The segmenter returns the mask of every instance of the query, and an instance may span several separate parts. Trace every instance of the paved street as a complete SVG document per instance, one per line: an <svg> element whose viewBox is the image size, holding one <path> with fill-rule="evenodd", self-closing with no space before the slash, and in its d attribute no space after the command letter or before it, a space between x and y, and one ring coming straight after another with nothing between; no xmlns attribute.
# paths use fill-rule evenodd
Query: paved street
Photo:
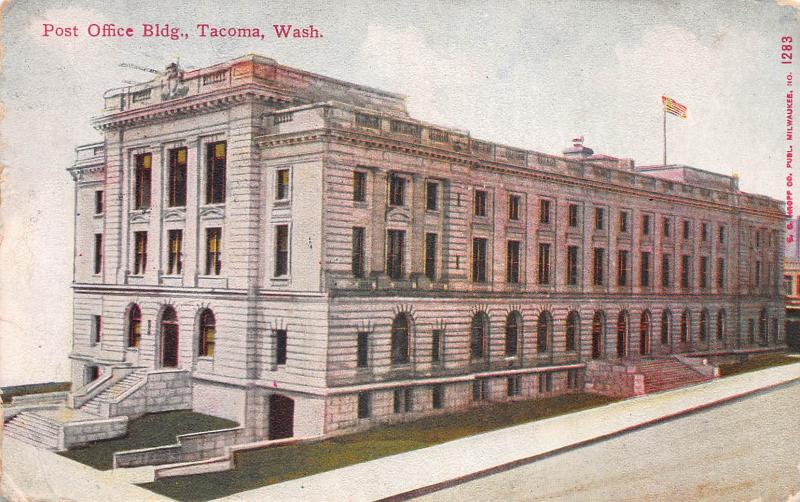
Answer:
<svg viewBox="0 0 800 502"><path fill-rule="evenodd" d="M800 500L800 381L790 385L605 441L428 495L416 500L437 501L487 500L522 501L552 500L611 501L696 500L731 501L775 501Z"/></svg>

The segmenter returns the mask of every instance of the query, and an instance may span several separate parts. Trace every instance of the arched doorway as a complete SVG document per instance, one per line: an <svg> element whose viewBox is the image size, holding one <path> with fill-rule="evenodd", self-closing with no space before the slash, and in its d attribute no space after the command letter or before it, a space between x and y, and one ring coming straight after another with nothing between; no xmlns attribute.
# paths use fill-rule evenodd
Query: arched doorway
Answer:
<svg viewBox="0 0 800 502"><path fill-rule="evenodd" d="M280 439L293 437L293 427L294 405L293 399L287 397L279 394L271 394L269 400L269 420L268 439Z"/></svg>
<svg viewBox="0 0 800 502"><path fill-rule="evenodd" d="M644 311L641 316L640 323L640 355L646 355L650 354L650 342L651 324L651 320L649 311Z"/></svg>
<svg viewBox="0 0 800 502"><path fill-rule="evenodd" d="M629 336L629 317L627 311L622 310L619 315L617 326L617 353L618 357L625 357L627 354L627 347Z"/></svg>
<svg viewBox="0 0 800 502"><path fill-rule="evenodd" d="M602 357L603 353L603 330L605 323L604 313L601 311L594 314L592 325L592 358L595 359Z"/></svg>
<svg viewBox="0 0 800 502"><path fill-rule="evenodd" d="M161 331L161 367L177 367L178 363L179 330L176 312L173 307L169 306L164 309L162 316L160 333Z"/></svg>

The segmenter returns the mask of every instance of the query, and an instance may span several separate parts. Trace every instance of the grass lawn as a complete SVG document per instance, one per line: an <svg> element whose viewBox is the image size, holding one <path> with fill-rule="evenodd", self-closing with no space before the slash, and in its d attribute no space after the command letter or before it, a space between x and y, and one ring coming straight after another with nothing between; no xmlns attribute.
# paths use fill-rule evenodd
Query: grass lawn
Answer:
<svg viewBox="0 0 800 502"><path fill-rule="evenodd" d="M720 376L724 377L763 369L770 367L796 363L800 363L800 358L796 357L792 357L785 354L766 354L764 355L756 356L744 362L727 364L723 364L719 366L720 372Z"/></svg>
<svg viewBox="0 0 800 502"><path fill-rule="evenodd" d="M112 468L113 452L175 444L177 435L235 427L238 423L228 420L210 416L190 411L173 411L146 415L129 422L127 436L119 438L94 442L87 446L71 449L59 454L100 470L107 470Z"/></svg>
<svg viewBox="0 0 800 502"><path fill-rule="evenodd" d="M424 418L411 422L377 427L373 429L312 443L251 451L237 454L237 468L231 471L163 479L140 486L178 500L193 501L204 501L271 484L314 474L370 460L437 444L479 433L607 404L615 399L589 394L573 394L544 399L495 404L456 413Z"/></svg>

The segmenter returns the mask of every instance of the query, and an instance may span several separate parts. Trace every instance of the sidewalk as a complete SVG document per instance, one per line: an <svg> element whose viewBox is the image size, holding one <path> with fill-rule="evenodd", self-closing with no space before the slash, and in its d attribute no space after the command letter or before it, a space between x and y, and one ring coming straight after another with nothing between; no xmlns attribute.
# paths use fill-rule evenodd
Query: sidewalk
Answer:
<svg viewBox="0 0 800 502"><path fill-rule="evenodd" d="M49 451L37 448L12 438L2 437L2 478L0 482L0 500L17 501L40 501L115 502L131 501L142 502L156 502L173 500L129 483L124 478L113 471L100 471Z"/></svg>
<svg viewBox="0 0 800 502"><path fill-rule="evenodd" d="M728 401L784 383L800 379L800 364L791 364L725 378L694 386L622 401L598 408L472 436L447 443L350 466L233 495L217 500L226 502L275 500L338 501L369 501L390 498L404 499L475 477L483 473L495 472L533 461L544 456L583 445Z"/></svg>

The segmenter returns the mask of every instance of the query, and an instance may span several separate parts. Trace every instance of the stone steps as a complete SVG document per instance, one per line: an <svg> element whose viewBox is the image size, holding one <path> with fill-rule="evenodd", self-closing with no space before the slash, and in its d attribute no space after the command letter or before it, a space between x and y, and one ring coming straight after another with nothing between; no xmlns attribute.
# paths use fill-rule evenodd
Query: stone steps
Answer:
<svg viewBox="0 0 800 502"><path fill-rule="evenodd" d="M4 424L4 434L26 443L50 450L54 450L58 449L58 437L61 426L57 423L39 416L32 412L23 411Z"/></svg>
<svg viewBox="0 0 800 502"><path fill-rule="evenodd" d="M143 380L147 374L147 370L137 370L124 377L82 405L79 410L96 415L102 416L100 402L106 402L113 401Z"/></svg>
<svg viewBox="0 0 800 502"><path fill-rule="evenodd" d="M645 378L645 390L647 393L663 391L709 380L709 378L703 376L684 364L674 359L662 359L658 360L643 361L637 364L637 369Z"/></svg>

